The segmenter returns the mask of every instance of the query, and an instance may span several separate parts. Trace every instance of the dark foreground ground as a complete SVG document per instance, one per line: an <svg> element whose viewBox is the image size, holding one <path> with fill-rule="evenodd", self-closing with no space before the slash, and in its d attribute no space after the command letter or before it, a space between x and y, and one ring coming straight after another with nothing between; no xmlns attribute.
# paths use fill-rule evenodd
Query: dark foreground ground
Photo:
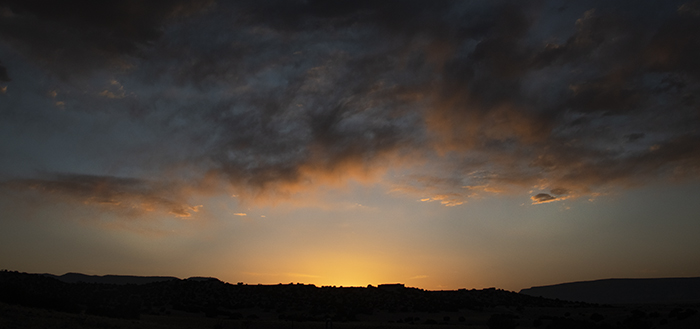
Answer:
<svg viewBox="0 0 700 329"><path fill-rule="evenodd" d="M293 284L281 285L232 285L214 279L180 280L176 279L139 285L134 284L68 283L40 275L3 271L0 274L0 328L115 328L330 328L549 328L700 328L700 304L684 304L604 305L569 302L529 296L497 289L445 291L426 291L414 288L392 287L343 288Z"/></svg>

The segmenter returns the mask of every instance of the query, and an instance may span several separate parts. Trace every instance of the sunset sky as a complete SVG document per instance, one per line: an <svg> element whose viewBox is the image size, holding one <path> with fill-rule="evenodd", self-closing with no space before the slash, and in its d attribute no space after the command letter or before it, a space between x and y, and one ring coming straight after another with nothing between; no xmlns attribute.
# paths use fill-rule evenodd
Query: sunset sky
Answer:
<svg viewBox="0 0 700 329"><path fill-rule="evenodd" d="M0 268L25 272L189 276L212 276L228 282L264 283L297 282L339 286L395 283L432 290L495 287L511 290L563 282L609 278L676 277L700 276L700 1L186 1L60 1L0 0Z"/></svg>

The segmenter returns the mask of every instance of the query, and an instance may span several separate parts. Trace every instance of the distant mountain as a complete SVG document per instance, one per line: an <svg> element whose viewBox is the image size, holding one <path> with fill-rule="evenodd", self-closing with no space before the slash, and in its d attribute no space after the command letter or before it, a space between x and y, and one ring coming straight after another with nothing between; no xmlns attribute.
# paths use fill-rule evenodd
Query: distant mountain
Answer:
<svg viewBox="0 0 700 329"><path fill-rule="evenodd" d="M107 275L103 276L91 275L87 275L79 273L67 273L60 276L58 276L51 274L41 274L44 276L51 277L63 282L70 283L77 283L82 282L87 283L116 284L120 285L133 284L139 285L157 282L175 280L179 280L179 278L166 276L139 276L117 275Z"/></svg>
<svg viewBox="0 0 700 329"><path fill-rule="evenodd" d="M534 287L520 290L521 294L548 298L592 303L611 304L638 303L660 303L683 302L700 302L700 278L664 278L642 279L610 279L576 282Z"/></svg>

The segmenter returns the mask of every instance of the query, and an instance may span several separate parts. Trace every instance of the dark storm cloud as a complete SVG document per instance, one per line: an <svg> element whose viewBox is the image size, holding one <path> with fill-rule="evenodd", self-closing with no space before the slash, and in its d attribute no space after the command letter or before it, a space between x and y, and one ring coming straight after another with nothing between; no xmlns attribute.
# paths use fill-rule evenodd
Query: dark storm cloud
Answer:
<svg viewBox="0 0 700 329"><path fill-rule="evenodd" d="M11 80L7 72L7 68L1 64L3 63L1 61L0 64L0 81L3 82L7 82L11 81Z"/></svg>
<svg viewBox="0 0 700 329"><path fill-rule="evenodd" d="M628 142L634 142L645 137L645 134L641 133L635 133L624 136L628 138Z"/></svg>
<svg viewBox="0 0 700 329"><path fill-rule="evenodd" d="M651 70L666 72L680 72L693 75L695 79L700 78L700 63L696 60L700 54L700 37L697 36L700 31L700 14L697 12L700 7L700 2L694 1L681 5L678 9L678 16L664 22L662 26L657 30L644 54Z"/></svg>
<svg viewBox="0 0 700 329"><path fill-rule="evenodd" d="M227 181L235 188L255 194L296 190L339 179L357 177L394 168L411 172L393 182L399 190L430 194L422 199L455 206L479 194L529 190L551 191L532 198L535 203L562 200L621 186L632 186L661 177L697 177L697 130L700 125L699 96L700 19L698 2L581 2L564 6L556 1L523 1L519 2L321 1L157 2L75 2L43 8L38 2L4 1L0 35L5 44L50 71L69 78L74 71L98 80L97 70L107 69L113 81L109 88L59 86L61 91L44 90L81 119L102 112L149 132L170 149L169 140L183 141L176 162L157 161L156 167L187 167L193 177ZM122 185L106 184L119 191Z"/></svg>
<svg viewBox="0 0 700 329"><path fill-rule="evenodd" d="M392 33L436 33L442 31L447 32L443 18L454 7L455 1L443 1L431 3L425 3L418 1L355 1L348 0L332 1L313 0L309 1L281 1L240 1L233 5L237 11L242 11L244 15L243 23L247 25L263 24L278 30L297 32L307 30L332 29L341 29L360 24L390 29ZM224 7L229 4L220 3Z"/></svg>
<svg viewBox="0 0 700 329"><path fill-rule="evenodd" d="M392 156L402 147L418 145L423 135L420 129L421 115L414 103L417 86L410 84L411 79L424 80L426 73L402 70L408 39L377 29L374 24L356 24L343 29L327 31L313 26L305 30L296 25L294 15L331 26L338 17L313 8L322 4L303 5L284 11L291 22L278 22L273 6L290 6L285 3L243 4L240 10L225 11L222 15L213 14L205 19L214 26L240 24L236 30L223 33L215 28L204 37L208 42L193 47L189 38L182 38L187 33L173 27L171 43L156 45L153 52L167 64L150 66L149 78L161 81L173 78L180 85L205 91L225 87L229 94L221 96L214 105L206 99L189 118L210 125L218 134L208 153L214 171L235 183L260 188L279 183L294 184L303 181L316 174L343 175L344 171L371 171L377 160ZM365 4L360 9L368 15L385 15ZM190 58L180 58L184 48ZM269 11L269 17L254 16ZM220 9L229 8L230 4L220 4ZM229 12L236 12L232 22Z"/></svg>
<svg viewBox="0 0 700 329"><path fill-rule="evenodd" d="M105 66L126 68L129 64L122 55L138 55L140 49L160 37L162 26L166 20L188 15L201 9L212 1L205 1L96 1L75 0L55 2L28 0L24 1L2 0L0 4L0 38L28 55L53 72L61 76L83 73Z"/></svg>
<svg viewBox="0 0 700 329"><path fill-rule="evenodd" d="M598 3L599 7L586 8L571 25L574 33L562 42L542 34L536 43L531 42L547 17L533 19L528 8L503 8L500 17L511 17L508 24L494 21L483 30L483 37L476 41L471 53L456 56L447 61L444 86L439 94L437 109L427 114L429 127L443 137L443 146L448 150L463 150L472 154L480 152L495 162L511 163L512 167L498 170L500 178L512 185L548 186L557 185L584 194L606 186L633 185L665 173L676 172L693 173L698 160L674 140L695 140L699 120L695 96L699 82L694 72L697 61L689 61L698 41L697 32L698 17L684 13L689 4L678 3L639 10L627 10ZM452 167L453 173L463 175L476 169L473 165L464 168ZM665 143L672 145L673 155L656 153ZM516 181L506 177L513 172L520 172ZM655 63L652 54L663 54ZM509 31L504 37L499 31Z"/></svg>

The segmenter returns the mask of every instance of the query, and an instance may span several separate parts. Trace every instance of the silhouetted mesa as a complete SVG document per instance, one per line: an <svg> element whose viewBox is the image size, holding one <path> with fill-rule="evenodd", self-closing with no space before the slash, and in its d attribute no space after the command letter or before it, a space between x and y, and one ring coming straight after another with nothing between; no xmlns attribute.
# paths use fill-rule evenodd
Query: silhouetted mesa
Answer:
<svg viewBox="0 0 700 329"><path fill-rule="evenodd" d="M406 288L404 284L397 283L395 284L379 284L377 288L389 291L398 291Z"/></svg>
<svg viewBox="0 0 700 329"><path fill-rule="evenodd" d="M117 275L107 275L103 276L91 275L87 275L79 273L68 273L58 276L51 274L41 274L44 276L50 277L66 283L77 283L81 282L86 283L113 284L121 285L130 284L137 284L137 285L174 280L179 280L179 278L166 276L139 276ZM190 278L193 279L202 279L200 278Z"/></svg>
<svg viewBox="0 0 700 329"><path fill-rule="evenodd" d="M204 282L213 281L220 282L220 280L216 278L210 277L192 277L185 279L189 281Z"/></svg>
<svg viewBox="0 0 700 329"><path fill-rule="evenodd" d="M520 290L521 295L539 296L547 298L592 303L613 304L642 303L700 302L700 278L656 278L654 279L610 279L565 283L554 285L534 287Z"/></svg>

